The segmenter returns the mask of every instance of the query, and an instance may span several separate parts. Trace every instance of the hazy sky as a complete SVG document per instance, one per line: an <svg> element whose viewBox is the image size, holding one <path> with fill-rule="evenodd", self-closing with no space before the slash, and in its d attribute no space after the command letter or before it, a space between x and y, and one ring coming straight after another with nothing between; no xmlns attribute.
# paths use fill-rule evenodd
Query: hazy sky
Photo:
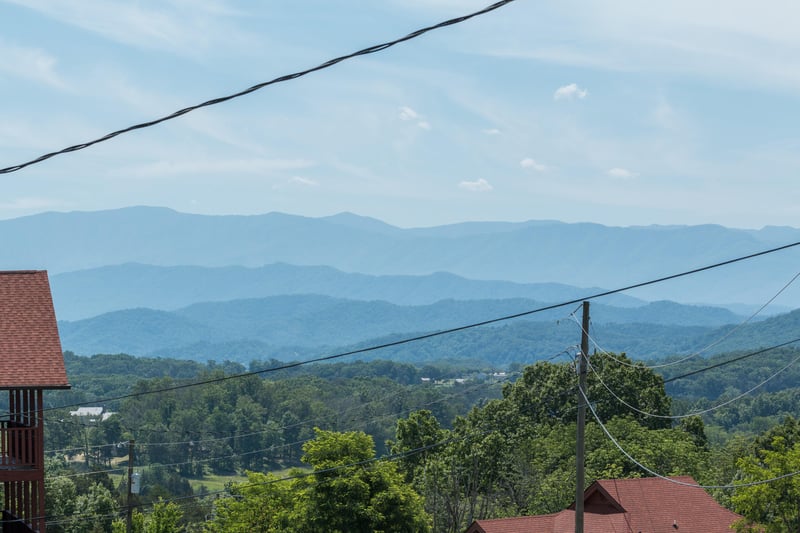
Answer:
<svg viewBox="0 0 800 533"><path fill-rule="evenodd" d="M474 220L557 219L619 225L717 223L733 227L800 226L800 3L789 1L574 1L519 0L490 14L259 92L0 177L0 219L46 211L97 210L133 205L167 206L185 212L212 214L253 214L277 211L318 217L348 210L406 227ZM230 2L223 0L0 0L0 168L280 76L488 5L475 0L299 0Z"/></svg>

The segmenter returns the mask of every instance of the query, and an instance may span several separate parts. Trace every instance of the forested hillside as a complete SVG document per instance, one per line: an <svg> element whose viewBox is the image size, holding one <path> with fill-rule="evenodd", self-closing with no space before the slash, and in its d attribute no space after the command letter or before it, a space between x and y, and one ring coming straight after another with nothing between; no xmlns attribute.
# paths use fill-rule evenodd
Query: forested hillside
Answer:
<svg viewBox="0 0 800 533"><path fill-rule="evenodd" d="M198 304L172 312L138 309L108 313L91 319L58 323L64 348L80 354L119 353L199 360L231 360L246 364L255 359L287 359L306 358L367 347L427 333L537 309L548 304L524 299L469 301L448 300L425 306L401 306L379 301L365 302L310 295L298 295ZM742 324L745 319L720 308L681 305L670 302L655 302L636 308L620 308L594 303L592 336L602 350L623 351L638 359L650 359L703 350L705 356L732 350L769 346L785 332L796 331L799 311ZM366 356L415 363L431 362L441 358L462 358L478 360L504 367L514 363L527 363L551 356L576 343L581 331L564 307L404 346L394 346Z"/></svg>
<svg viewBox="0 0 800 533"><path fill-rule="evenodd" d="M49 515L73 515L79 500L91 516L99 505L119 506L127 447L114 444L136 439L136 470L142 473L143 487L136 504L158 512L139 516L140 521L166 520L165 512L190 531L212 515L216 516L204 526L213 532L265 527L269 530L293 530L317 516L309 507L325 486L330 502L337 501L329 520L377 520L376 515L360 515L358 510L376 504L344 496L351 484L379 479L396 494L407 494L397 506L419 531L462 531L471 519L559 511L574 498L575 372L569 362L539 362L517 373L497 374L479 366L438 365L426 367L383 361L287 366L278 361L253 362L250 369L228 362L201 364L186 361L99 355L89 358L65 354L74 390L47 393L47 440L51 455ZM592 403L587 430L587 479L649 475L623 455L619 445L647 468L664 475L691 475L704 485L742 483L788 472L800 449L800 425L791 415L799 410L800 389L794 387L798 348L785 348L751 356L733 352L709 360L658 362L667 380L696 371L671 383L665 391L661 375L620 354L593 354L587 395ZM762 524L772 524L770 512L753 489L712 491L721 503ZM58 405L103 403L116 413L106 420L79 421ZM775 503L792 502L794 488L771 483L768 494ZM736 392L746 392L770 376L774 378L752 397L721 405ZM722 393L701 394L709 380L715 380ZM53 530L74 531L73 521L56 522ZM786 519L800 524L796 511ZM617 437L615 445L604 431Z"/></svg>

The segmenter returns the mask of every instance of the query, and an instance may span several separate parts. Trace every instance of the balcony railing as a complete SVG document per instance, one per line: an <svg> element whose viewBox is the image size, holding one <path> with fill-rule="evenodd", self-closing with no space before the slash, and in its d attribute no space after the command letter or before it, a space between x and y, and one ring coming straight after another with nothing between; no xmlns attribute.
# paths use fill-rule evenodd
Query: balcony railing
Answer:
<svg viewBox="0 0 800 533"><path fill-rule="evenodd" d="M14 421L2 420L0 423L0 469L12 469L35 468L39 466L37 463L36 437L38 428L24 425Z"/></svg>

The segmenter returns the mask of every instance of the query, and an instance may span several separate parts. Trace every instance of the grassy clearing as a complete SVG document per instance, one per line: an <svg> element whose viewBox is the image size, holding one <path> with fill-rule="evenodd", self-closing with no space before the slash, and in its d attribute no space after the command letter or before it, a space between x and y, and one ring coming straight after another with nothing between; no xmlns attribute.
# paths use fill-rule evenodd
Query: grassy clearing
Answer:
<svg viewBox="0 0 800 533"><path fill-rule="evenodd" d="M246 481L246 477L237 475L206 475L201 479L190 479L188 480L194 492L197 494L201 486L204 486L208 492L220 491L225 489L225 485L229 482L235 482L237 483Z"/></svg>

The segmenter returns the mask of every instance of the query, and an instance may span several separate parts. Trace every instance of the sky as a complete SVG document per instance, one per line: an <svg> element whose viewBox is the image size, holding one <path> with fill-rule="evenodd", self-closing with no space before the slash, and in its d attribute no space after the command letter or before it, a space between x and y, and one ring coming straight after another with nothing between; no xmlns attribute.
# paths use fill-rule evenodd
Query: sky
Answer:
<svg viewBox="0 0 800 533"><path fill-rule="evenodd" d="M518 0L490 13L378 52L155 126L0 177L0 220L49 211L91 211L137 205L163 206L187 213L249 215L275 211L317 217L348 211L406 228L480 220L520 221L550 219L621 226L660 224L712 224L755 229L768 225L800 226L800 31L800 3L784 0L774 2L681 0L657 4L635 0L549 2ZM5 167L276 78L487 6L489 0L291 0L265 2L213 0L0 0L0 167Z"/></svg>

